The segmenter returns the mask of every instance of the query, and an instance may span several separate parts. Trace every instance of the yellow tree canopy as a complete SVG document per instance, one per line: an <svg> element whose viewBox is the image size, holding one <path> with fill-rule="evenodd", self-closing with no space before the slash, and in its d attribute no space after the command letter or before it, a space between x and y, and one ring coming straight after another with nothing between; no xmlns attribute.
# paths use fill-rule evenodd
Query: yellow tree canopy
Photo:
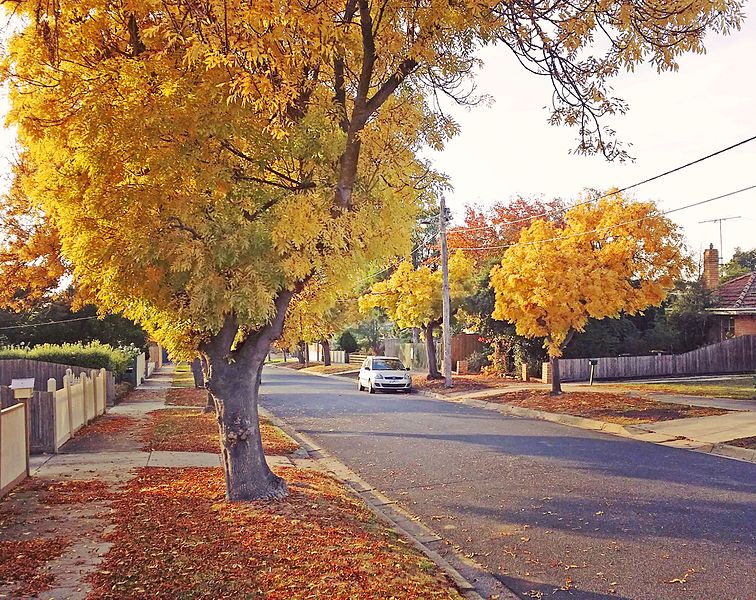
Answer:
<svg viewBox="0 0 756 600"><path fill-rule="evenodd" d="M440 269L432 270L426 265L415 270L410 261L403 261L389 278L373 285L369 291L359 299L360 312L366 312L373 308L382 308L396 325L401 328L426 327L431 323L440 321L442 317L442 274ZM457 303L472 291L472 278L474 263L460 251L453 254L449 260L449 281L452 304Z"/></svg>
<svg viewBox="0 0 756 600"><path fill-rule="evenodd" d="M652 202L636 202L616 194L606 199L573 208L565 213L563 229L551 222L539 220L523 231L517 244L506 251L501 263L492 270L490 280L495 293L494 318L514 322L518 334L528 337L545 337L550 356L558 357L573 331L583 331L589 318L619 317L620 313L635 314L650 306L659 306L690 263L683 253L683 237L674 223L660 213Z"/></svg>

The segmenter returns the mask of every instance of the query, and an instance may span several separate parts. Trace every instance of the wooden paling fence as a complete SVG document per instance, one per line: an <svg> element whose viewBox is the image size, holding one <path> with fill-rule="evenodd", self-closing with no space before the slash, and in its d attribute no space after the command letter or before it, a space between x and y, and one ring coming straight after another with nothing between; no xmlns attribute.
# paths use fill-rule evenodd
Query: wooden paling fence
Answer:
<svg viewBox="0 0 756 600"><path fill-rule="evenodd" d="M679 376L746 373L756 371L756 335L748 335L735 338L700 348L684 354L616 357L599 357L594 373L594 379L606 380ZM560 359L559 364L562 381L587 381L589 377L589 361L585 358L579 359Z"/></svg>
<svg viewBox="0 0 756 600"><path fill-rule="evenodd" d="M77 377L84 373L91 378L100 373L99 370L54 363L24 359L14 359L12 360L0 360L0 386L9 386L13 378L35 378L35 391L44 392L48 391L47 383L50 378L54 378L58 389L63 387L63 380L69 370ZM110 406L115 402L115 376L111 373L106 371L106 403Z"/></svg>

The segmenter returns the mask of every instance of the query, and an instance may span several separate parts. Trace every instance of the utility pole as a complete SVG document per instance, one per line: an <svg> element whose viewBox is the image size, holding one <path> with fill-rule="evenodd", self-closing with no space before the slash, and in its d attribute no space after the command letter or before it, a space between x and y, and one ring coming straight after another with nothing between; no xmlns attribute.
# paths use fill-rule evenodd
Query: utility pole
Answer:
<svg viewBox="0 0 756 600"><path fill-rule="evenodd" d="M448 252L446 232L446 225L447 215L445 202L445 198L442 194L440 198L439 217L439 232L441 244L442 290L443 306L443 373L445 381L444 385L447 389L452 387L451 343L450 308L450 295L448 265Z"/></svg>
<svg viewBox="0 0 756 600"><path fill-rule="evenodd" d="M720 252L720 263L724 263L723 233L722 235L722 222L741 218L741 216L732 216L734 217L719 218L702 221L699 222L699 224L710 223L719 223L719 230L720 244L719 248Z"/></svg>

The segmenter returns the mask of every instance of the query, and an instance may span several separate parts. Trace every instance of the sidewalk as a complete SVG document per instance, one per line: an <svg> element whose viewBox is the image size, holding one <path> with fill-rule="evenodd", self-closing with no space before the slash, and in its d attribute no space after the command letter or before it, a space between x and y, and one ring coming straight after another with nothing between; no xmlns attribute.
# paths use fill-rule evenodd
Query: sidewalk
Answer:
<svg viewBox="0 0 756 600"><path fill-rule="evenodd" d="M38 541L39 553L43 548L54 549L58 557L45 562L44 572L27 583L3 585L0 577L0 597L38 597L48 600L84 600L92 589L86 578L95 571L113 544L106 539L113 528L111 524L114 509L109 505L114 493L120 491L134 476L133 469L141 467L220 467L220 454L202 452L142 451L144 444L138 422L147 421L149 412L166 408L165 399L173 377L173 366L168 364L128 395L126 399L88 426L63 446L59 454L32 456L30 460L30 473L33 477L3 499L3 510L0 514L0 525L4 525L2 515L7 514L13 517L11 523L1 531L4 544L19 546L18 555L33 563L34 557L23 543ZM271 456L266 458L271 466L294 466L288 456ZM51 502L39 502L38 492L52 494ZM47 589L49 581L54 583L52 589Z"/></svg>

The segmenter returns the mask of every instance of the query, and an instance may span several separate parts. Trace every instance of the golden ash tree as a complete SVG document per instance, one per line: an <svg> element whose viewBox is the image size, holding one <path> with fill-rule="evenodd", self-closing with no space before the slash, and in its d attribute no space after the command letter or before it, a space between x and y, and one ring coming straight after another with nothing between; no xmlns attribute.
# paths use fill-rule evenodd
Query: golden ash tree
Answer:
<svg viewBox="0 0 756 600"><path fill-rule="evenodd" d="M217 406L228 499L273 498L287 493L285 483L266 466L260 440L257 410L258 374L271 341L280 335L291 300L315 282L324 293L336 294L365 263L407 251L408 227L433 190L417 151L426 143L438 148L455 129L425 98L441 91L466 99L462 85L480 45L500 41L537 72L550 75L556 87L553 121L578 127L578 150L620 157L623 151L599 127L598 116L626 110L623 102L608 96L606 82L615 73L645 60L671 70L679 53L702 50L704 32L737 27L741 15L739 2L672 2L649 11L645 0L590 0L584 4L475 1L268 0L264 2L155 0L83 0L72 3L20 0L3 3L21 24L8 43L2 76L10 86L10 124L17 126L25 172L19 176L21 189L60 241L61 254L78 288L106 311L118 311L141 324L178 356L204 355L209 366L209 385ZM589 47L598 31L612 38L605 55L590 56ZM24 288L10 270L3 269L4 285Z"/></svg>
<svg viewBox="0 0 756 600"><path fill-rule="evenodd" d="M403 261L386 280L373 284L369 292L359 298L359 311L366 312L373 308L381 308L385 310L390 320L401 328L421 328L425 339L428 361L429 378L441 378L438 368L434 338L434 332L442 323L442 273L440 269L432 270L428 265L414 269L410 261ZM473 261L465 256L461 250L453 254L449 260L449 277L450 295L453 310L472 290Z"/></svg>
<svg viewBox="0 0 756 600"><path fill-rule="evenodd" d="M517 334L529 337L544 337L552 366L552 394L561 393L558 359L575 332L582 332L589 319L618 318L621 314L634 315L651 306L659 306L691 263L683 251L683 237L677 225L660 213L652 202L636 202L616 194L596 202L574 207L564 214L564 227L541 219L522 231L518 242L506 251L500 264L492 269L489 283L495 292L494 318L515 323Z"/></svg>

